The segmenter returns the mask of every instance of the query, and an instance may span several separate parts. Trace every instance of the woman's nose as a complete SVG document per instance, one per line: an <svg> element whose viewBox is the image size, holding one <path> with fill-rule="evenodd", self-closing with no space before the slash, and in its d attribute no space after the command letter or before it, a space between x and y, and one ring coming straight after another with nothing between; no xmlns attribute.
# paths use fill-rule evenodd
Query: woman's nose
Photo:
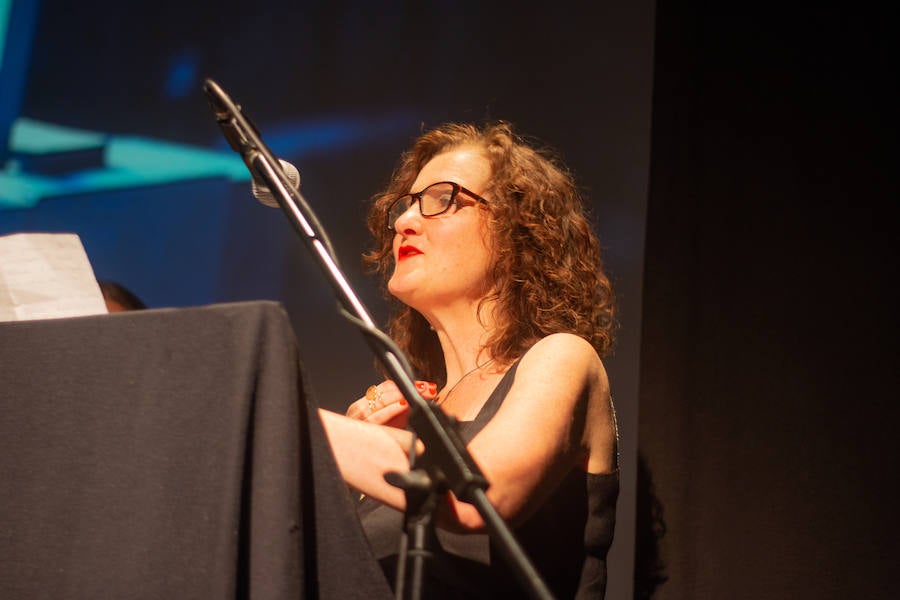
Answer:
<svg viewBox="0 0 900 600"><path fill-rule="evenodd" d="M419 207L418 202L413 202L407 209L407 210L398 216L393 225L396 232L405 232L409 231L418 232L421 226L422 216Z"/></svg>

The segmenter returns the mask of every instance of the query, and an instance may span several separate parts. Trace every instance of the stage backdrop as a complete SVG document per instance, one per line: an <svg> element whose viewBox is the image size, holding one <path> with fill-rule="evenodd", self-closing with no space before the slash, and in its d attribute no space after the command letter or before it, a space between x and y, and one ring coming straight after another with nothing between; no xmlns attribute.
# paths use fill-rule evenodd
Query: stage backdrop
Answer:
<svg viewBox="0 0 900 600"><path fill-rule="evenodd" d="M329 286L282 214L254 202L240 161L226 148L201 89L204 78L214 78L245 109L275 153L300 167L303 192L331 237L350 283L379 320L385 317L385 304L376 283L362 272L359 257L368 244L363 219L367 200L386 183L400 152L424 128L446 121L506 120L558 150L587 193L621 305L621 332L616 353L607 361L620 418L623 475L618 527L611 559L610 598L630 596L637 444L637 397L642 265L649 146L654 4L649 0L574 6L512 6L470 1L418 6L403 2L267 2L265 6L239 1L85 1L75 11L63 0L6 0L0 7L35 6L32 42L19 53L28 64L17 96L4 94L0 102L22 104L7 145L11 159L0 180L6 208L0 211L0 231L73 231L81 236L98 277L123 283L153 308L255 299L283 301L295 328L312 391L323 406L342 410L376 379L372 355L358 332L338 316Z"/></svg>

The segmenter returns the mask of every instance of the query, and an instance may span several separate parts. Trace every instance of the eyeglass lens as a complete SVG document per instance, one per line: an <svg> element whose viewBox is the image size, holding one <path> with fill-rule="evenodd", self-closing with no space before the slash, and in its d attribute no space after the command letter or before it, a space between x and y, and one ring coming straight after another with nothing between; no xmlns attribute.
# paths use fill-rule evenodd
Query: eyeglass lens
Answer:
<svg viewBox="0 0 900 600"><path fill-rule="evenodd" d="M415 194L408 194L399 198L391 207L388 214L388 222L389 228L393 228L394 224L398 218L408 210L415 201L419 201L419 210L423 216L435 216L446 211L454 201L458 190L455 186L449 183L442 182L434 184Z"/></svg>

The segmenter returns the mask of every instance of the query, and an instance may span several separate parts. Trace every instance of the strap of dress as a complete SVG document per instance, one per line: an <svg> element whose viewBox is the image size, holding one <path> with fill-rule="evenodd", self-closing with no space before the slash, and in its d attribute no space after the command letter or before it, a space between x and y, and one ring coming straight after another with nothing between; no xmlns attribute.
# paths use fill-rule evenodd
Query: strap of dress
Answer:
<svg viewBox="0 0 900 600"><path fill-rule="evenodd" d="M517 368L521 359L517 359L504 375L476 416L472 421L466 421L460 422L460 434L467 444L491 420L498 410L513 384Z"/></svg>

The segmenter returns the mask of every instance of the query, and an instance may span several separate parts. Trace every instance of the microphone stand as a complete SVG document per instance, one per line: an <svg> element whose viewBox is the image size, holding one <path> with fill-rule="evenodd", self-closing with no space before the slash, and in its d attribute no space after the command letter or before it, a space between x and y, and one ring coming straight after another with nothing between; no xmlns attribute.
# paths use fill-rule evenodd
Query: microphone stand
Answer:
<svg viewBox="0 0 900 600"><path fill-rule="evenodd" d="M407 501L405 520L407 536L412 533L413 541L410 597L417 600L422 596L424 562L430 555L426 546L434 534L433 515L442 496L450 489L462 501L472 504L482 517L488 530L509 563L520 584L533 599L553 599L552 595L507 526L487 499L485 493L488 483L474 462L456 428L456 421L444 413L437 405L422 398L416 390L409 361L390 338L378 329L368 311L353 291L338 265L334 251L317 218L297 188L287 177L277 159L264 143L255 127L215 81L207 78L203 88L215 113L216 119L232 149L239 153L252 175L264 181L284 213L315 257L340 300L342 314L360 327L370 346L410 405L409 424L414 436L410 457L410 471L406 473L387 473L385 479L391 484L404 489ZM398 579L395 591L398 600L405 596L405 564L398 562ZM426 449L416 465L415 435L423 441ZM401 552L407 551L403 539Z"/></svg>

